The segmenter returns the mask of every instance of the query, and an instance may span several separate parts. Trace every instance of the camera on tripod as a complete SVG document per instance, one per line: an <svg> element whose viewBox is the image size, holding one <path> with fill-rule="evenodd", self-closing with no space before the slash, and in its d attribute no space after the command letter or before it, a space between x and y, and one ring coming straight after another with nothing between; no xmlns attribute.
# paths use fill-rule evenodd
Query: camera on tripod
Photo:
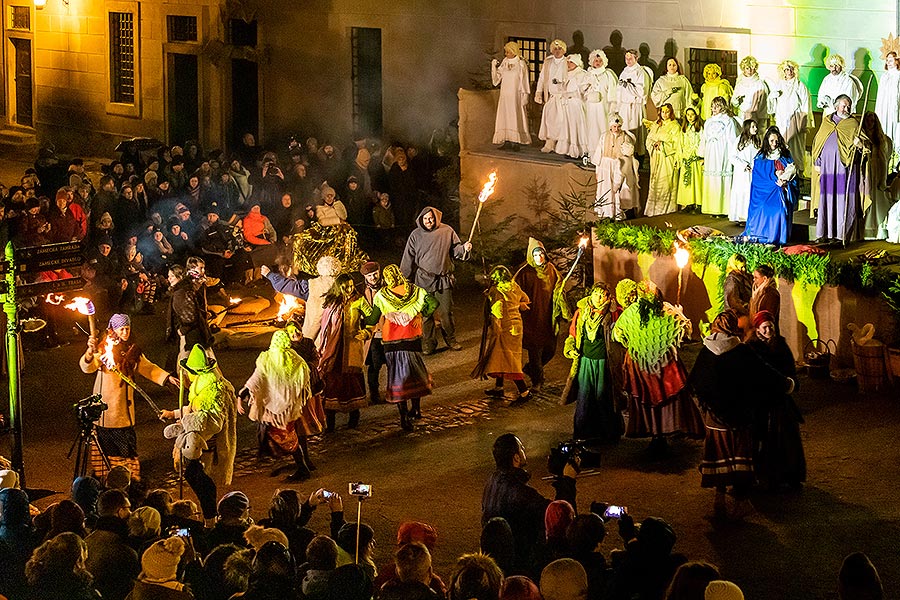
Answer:
<svg viewBox="0 0 900 600"><path fill-rule="evenodd" d="M103 412L108 408L108 404L102 401L102 394L95 394L77 402L73 406L79 421L82 425L89 425L94 423L99 420Z"/></svg>

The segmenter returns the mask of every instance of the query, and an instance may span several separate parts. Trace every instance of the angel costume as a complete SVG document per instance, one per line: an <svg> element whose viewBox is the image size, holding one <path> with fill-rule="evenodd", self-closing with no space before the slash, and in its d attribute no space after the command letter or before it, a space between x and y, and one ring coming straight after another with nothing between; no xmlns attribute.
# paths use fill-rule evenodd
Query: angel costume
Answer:
<svg viewBox="0 0 900 600"><path fill-rule="evenodd" d="M677 147L678 156L677 158L680 165L680 173L677 183L676 199L678 207L700 207L702 200L702 195L704 182L703 177L703 157L698 154L703 130L697 131L692 125L688 124L685 130L680 134Z"/></svg>
<svg viewBox="0 0 900 600"><path fill-rule="evenodd" d="M701 109L701 116L704 121L710 119L712 115L711 106L713 99L717 97L721 97L726 101L726 105L730 104L733 92L731 85L727 80L721 78L721 69L716 65L707 65L704 71L705 82L701 87L701 96L702 100ZM708 71L709 67L715 67L715 68Z"/></svg>
<svg viewBox="0 0 900 600"><path fill-rule="evenodd" d="M823 118L827 117L834 112L833 104L839 95L846 95L851 98L851 112L855 110L857 103L862 96L863 88L861 81L855 76L843 70L837 74L830 73L823 80L817 94L817 106L823 110ZM831 55L826 60L826 67L836 63L843 67L844 59L838 55Z"/></svg>
<svg viewBox="0 0 900 600"><path fill-rule="evenodd" d="M316 269L319 276L309 280L309 293L306 304L305 315L302 331L305 338L315 339L318 334L321 324L321 318L323 310L324 296L331 288L341 271L342 266L339 260L330 256L323 256L316 262Z"/></svg>
<svg viewBox="0 0 900 600"><path fill-rule="evenodd" d="M623 121L622 126L623 130L630 132L638 142L638 151L643 152L641 143L644 132L642 124L646 114L646 103L651 85L651 76L640 63L630 66L626 66L619 75L616 98L618 111Z"/></svg>
<svg viewBox="0 0 900 600"><path fill-rule="evenodd" d="M756 156L760 148L748 140L743 148L735 146L731 154L731 161L733 168L733 173L728 215L730 221L742 223L747 221L752 177L752 170Z"/></svg>
<svg viewBox="0 0 900 600"><path fill-rule="evenodd" d="M516 56L504 58L499 64L492 62L492 82L494 86L500 86L500 95L497 110L493 140L493 144L502 144L508 142L519 144L531 144L526 111L530 89L529 76L527 64L516 52Z"/></svg>
<svg viewBox="0 0 900 600"><path fill-rule="evenodd" d="M748 119L753 119L761 130L765 130L768 119L768 111L767 102L769 90L767 83L756 73L748 77L744 76L739 77L734 88L731 103L737 110L737 118L742 122Z"/></svg>
<svg viewBox="0 0 900 600"><path fill-rule="evenodd" d="M580 55L574 54L567 57L567 61L575 65L574 69L568 71L563 88L560 113L562 126L555 150L556 153L578 159L589 152L584 95L589 86L589 81L586 73L582 67L582 60Z"/></svg>
<svg viewBox="0 0 900 600"><path fill-rule="evenodd" d="M566 87L567 72L566 57L562 55L559 59L549 54L544 61L535 89L535 101L539 104L544 104L539 132L539 139L546 140L545 151L551 151L557 140L561 139L564 134L562 113L565 109L563 102L563 97Z"/></svg>
<svg viewBox="0 0 900 600"><path fill-rule="evenodd" d="M878 86L875 110L885 134L892 142L892 150L887 154L897 154L900 147L900 73L895 62L889 66L881 77ZM889 167L895 167L897 160L895 156L889 162Z"/></svg>
<svg viewBox="0 0 900 600"><path fill-rule="evenodd" d="M658 122L653 122L650 126L646 144L647 149L650 155L650 180L647 201L643 216L655 216L669 213L675 211L679 172L678 157L678 143L681 135L681 131L677 120L669 119Z"/></svg>
<svg viewBox="0 0 900 600"><path fill-rule="evenodd" d="M597 185L595 210L599 218L613 218L619 220L624 219L626 210L639 207L639 191L638 162L634 157L636 142L635 137L629 132L621 130L617 133L606 131L600 138L591 157L591 161L595 166ZM613 118L619 117L614 114Z"/></svg>
<svg viewBox="0 0 900 600"><path fill-rule="evenodd" d="M729 209L732 178L731 154L740 132L739 126L733 117L723 112L710 117L704 125L698 153L704 157L704 169L702 203L702 213L714 215L725 215Z"/></svg>
<svg viewBox="0 0 900 600"><path fill-rule="evenodd" d="M681 119L683 115L684 110L690 106L690 101L693 91L690 81L684 75L678 74L665 74L658 78L654 84L650 94L652 100L657 107L661 107L663 104L670 103L674 110L676 119Z"/></svg>
<svg viewBox="0 0 900 600"><path fill-rule="evenodd" d="M608 115L615 110L616 97L618 82L616 76L607 66L608 60L605 53L601 50L594 50L590 55L589 62L590 66L587 70L588 89L585 95L586 101L587 127L587 146L590 151L595 149L602 135L608 131ZM592 66L596 57L601 60L601 67Z"/></svg>
<svg viewBox="0 0 900 600"><path fill-rule="evenodd" d="M783 136L800 175L804 174L807 128L812 121L809 92L805 85L795 76L790 79L783 79L775 84L769 97L772 104L771 110L776 124ZM760 126L760 130L765 129Z"/></svg>

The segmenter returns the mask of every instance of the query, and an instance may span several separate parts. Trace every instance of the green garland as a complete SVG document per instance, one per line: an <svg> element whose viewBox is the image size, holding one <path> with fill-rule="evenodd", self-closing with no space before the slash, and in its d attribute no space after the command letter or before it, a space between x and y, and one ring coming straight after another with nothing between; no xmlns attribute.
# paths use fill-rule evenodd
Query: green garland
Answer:
<svg viewBox="0 0 900 600"><path fill-rule="evenodd" d="M829 255L803 254L790 255L763 244L741 244L723 238L692 239L688 243L694 263L716 265L724 274L728 259L735 253L741 253L747 260L747 267L751 271L761 264L770 264L778 277L807 286L840 285L852 290L868 294L886 295L897 278L897 274L888 269L854 261L833 261ZM599 244L612 248L629 250L638 254L645 253L660 255L673 255L677 232L673 230L664 230L642 225L630 225L622 222L604 221L595 224L595 236Z"/></svg>

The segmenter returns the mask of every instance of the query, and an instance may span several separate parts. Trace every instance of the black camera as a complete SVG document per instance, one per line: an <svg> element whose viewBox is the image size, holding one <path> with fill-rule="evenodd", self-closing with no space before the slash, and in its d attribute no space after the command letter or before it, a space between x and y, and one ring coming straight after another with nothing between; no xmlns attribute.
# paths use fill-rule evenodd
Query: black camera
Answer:
<svg viewBox="0 0 900 600"><path fill-rule="evenodd" d="M76 402L73 407L80 422L85 425L93 423L99 420L103 412L108 408L108 404L102 401L102 396L98 393Z"/></svg>
<svg viewBox="0 0 900 600"><path fill-rule="evenodd" d="M600 454L597 448L589 447L583 440L569 440L561 442L557 447L551 449L547 460L548 470L552 475L561 476L566 465L571 464L578 470L582 468L589 467L595 468L600 466Z"/></svg>

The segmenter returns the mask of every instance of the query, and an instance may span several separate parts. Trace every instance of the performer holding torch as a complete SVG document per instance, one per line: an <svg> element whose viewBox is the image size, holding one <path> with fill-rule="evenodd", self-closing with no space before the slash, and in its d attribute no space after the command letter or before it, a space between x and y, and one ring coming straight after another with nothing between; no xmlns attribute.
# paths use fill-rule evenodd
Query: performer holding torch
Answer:
<svg viewBox="0 0 900 600"><path fill-rule="evenodd" d="M124 465L131 471L133 477L139 480L140 474L135 427L135 392L144 395L133 382L134 375L139 374L160 386L167 382L178 387L178 379L146 358L138 345L131 340L131 320L127 314L114 314L110 319L103 344L94 336L90 337L84 354L78 362L83 373L96 373L93 394L102 394L102 399L107 405L95 427L100 448L91 447L90 464L91 474L101 480L106 476L107 469L99 450L108 457L111 466Z"/></svg>

